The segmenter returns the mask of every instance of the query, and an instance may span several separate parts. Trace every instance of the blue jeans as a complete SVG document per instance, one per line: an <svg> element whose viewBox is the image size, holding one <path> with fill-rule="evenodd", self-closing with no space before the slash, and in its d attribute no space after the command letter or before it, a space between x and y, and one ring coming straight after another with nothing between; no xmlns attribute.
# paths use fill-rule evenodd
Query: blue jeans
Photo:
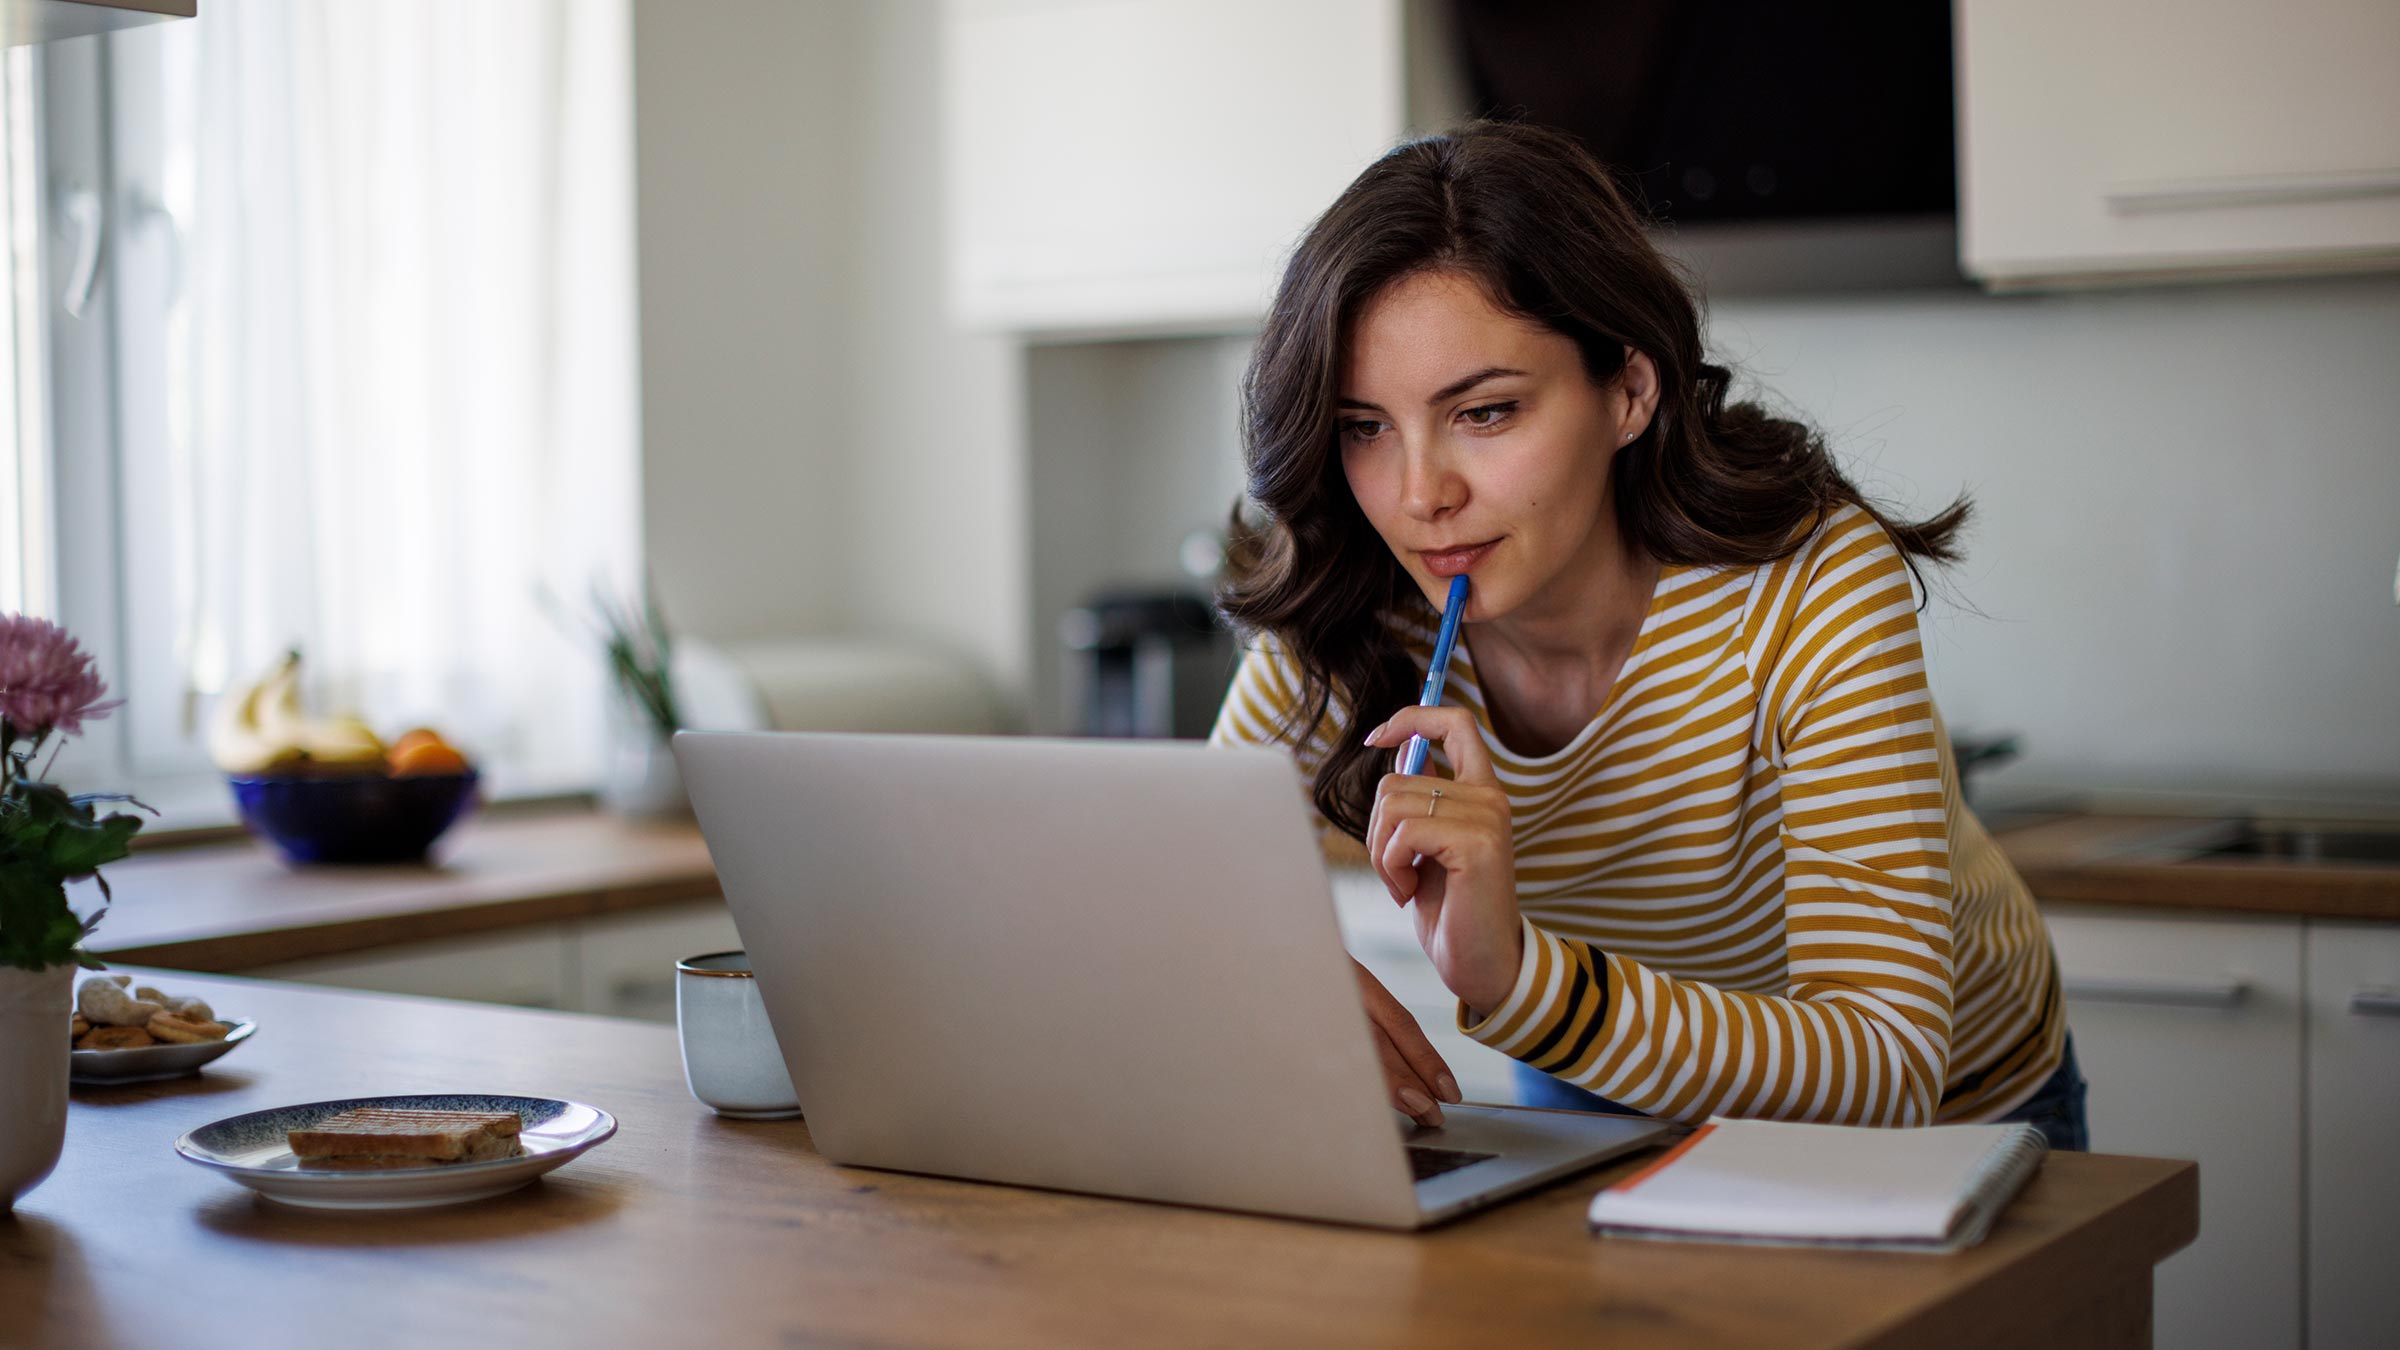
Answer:
<svg viewBox="0 0 2400 1350"><path fill-rule="evenodd" d="M2043 1133L2054 1150L2089 1151L2085 1102L2087 1085L2079 1069L2070 1032L2059 1069L2027 1100L2003 1119L2031 1124ZM1519 1105L1623 1115L1645 1114L1552 1076L1521 1062L1513 1064Z"/></svg>

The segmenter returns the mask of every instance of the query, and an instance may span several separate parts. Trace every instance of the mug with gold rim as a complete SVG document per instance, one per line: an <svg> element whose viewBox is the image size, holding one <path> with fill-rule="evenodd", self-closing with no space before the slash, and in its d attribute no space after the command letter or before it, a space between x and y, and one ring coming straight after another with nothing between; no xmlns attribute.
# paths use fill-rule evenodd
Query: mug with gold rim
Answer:
<svg viewBox="0 0 2400 1350"><path fill-rule="evenodd" d="M744 1120L798 1117L802 1110L759 994L746 950L698 955L678 962L676 984L677 1022L687 1085L694 1097L720 1115Z"/></svg>

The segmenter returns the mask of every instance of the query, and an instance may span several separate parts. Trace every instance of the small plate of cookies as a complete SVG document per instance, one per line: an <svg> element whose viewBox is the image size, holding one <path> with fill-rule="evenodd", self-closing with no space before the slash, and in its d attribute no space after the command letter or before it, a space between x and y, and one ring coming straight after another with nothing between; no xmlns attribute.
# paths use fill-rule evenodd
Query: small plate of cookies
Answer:
<svg viewBox="0 0 2400 1350"><path fill-rule="evenodd" d="M134 986L129 975L104 973L85 980L79 988L71 1026L70 1081L87 1084L117 1084L161 1080L198 1072L201 1066L225 1054L253 1033L255 1024L241 1019L221 1019L203 999L169 994L153 986Z"/></svg>

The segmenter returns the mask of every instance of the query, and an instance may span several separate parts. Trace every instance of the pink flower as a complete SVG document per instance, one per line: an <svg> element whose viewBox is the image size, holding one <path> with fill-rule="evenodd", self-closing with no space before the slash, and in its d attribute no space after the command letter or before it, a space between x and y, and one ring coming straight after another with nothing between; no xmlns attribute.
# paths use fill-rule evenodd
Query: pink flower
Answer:
<svg viewBox="0 0 2400 1350"><path fill-rule="evenodd" d="M84 718L100 718L123 701L98 702L107 689L94 668L93 660L65 630L43 619L21 614L0 615L0 714L18 736L39 739L53 729L71 735L79 733Z"/></svg>

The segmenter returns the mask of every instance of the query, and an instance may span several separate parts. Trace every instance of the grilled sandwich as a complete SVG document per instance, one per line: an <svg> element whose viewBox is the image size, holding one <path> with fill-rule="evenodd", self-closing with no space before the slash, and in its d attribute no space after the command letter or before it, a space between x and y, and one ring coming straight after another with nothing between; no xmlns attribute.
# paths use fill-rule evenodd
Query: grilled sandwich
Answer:
<svg viewBox="0 0 2400 1350"><path fill-rule="evenodd" d="M495 1159L521 1155L521 1119L516 1113L359 1107L286 1133L291 1147L302 1167L365 1169L419 1167Z"/></svg>

